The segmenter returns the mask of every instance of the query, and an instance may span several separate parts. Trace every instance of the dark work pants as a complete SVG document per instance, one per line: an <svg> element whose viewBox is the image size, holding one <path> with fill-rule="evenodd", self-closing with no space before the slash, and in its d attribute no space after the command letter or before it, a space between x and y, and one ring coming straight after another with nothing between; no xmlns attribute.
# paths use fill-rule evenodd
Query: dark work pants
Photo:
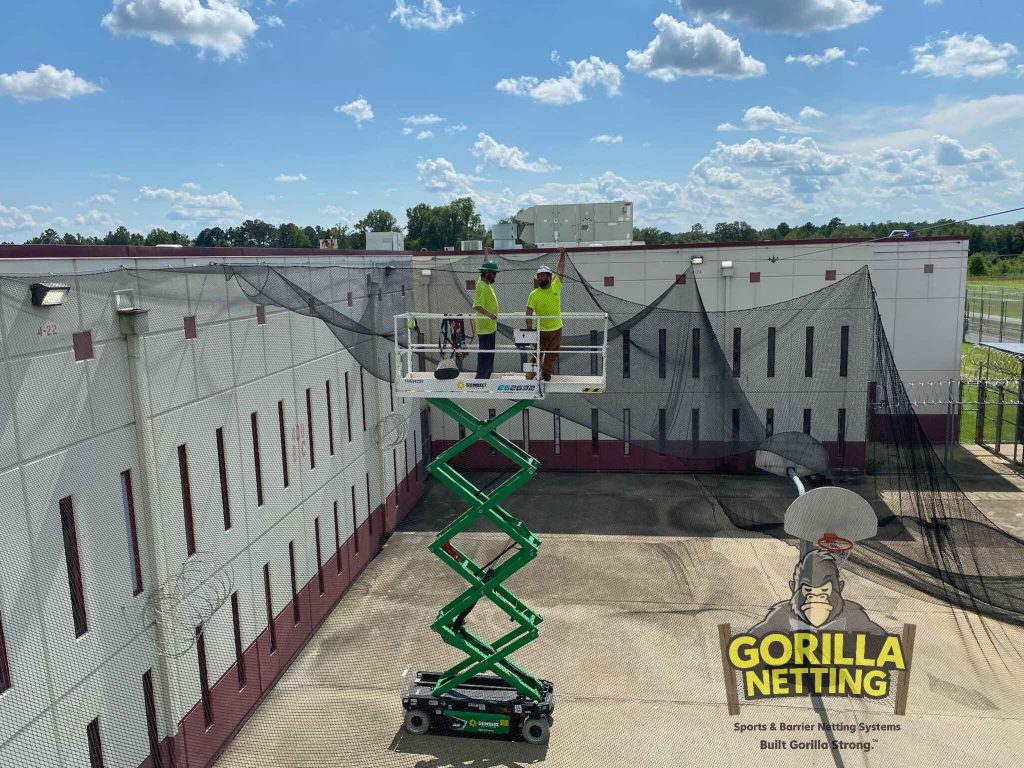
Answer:
<svg viewBox="0 0 1024 768"><path fill-rule="evenodd" d="M479 347L481 351L478 355L476 379L488 379L492 376L494 361L494 352L485 352L484 350L495 350L496 333L478 335Z"/></svg>

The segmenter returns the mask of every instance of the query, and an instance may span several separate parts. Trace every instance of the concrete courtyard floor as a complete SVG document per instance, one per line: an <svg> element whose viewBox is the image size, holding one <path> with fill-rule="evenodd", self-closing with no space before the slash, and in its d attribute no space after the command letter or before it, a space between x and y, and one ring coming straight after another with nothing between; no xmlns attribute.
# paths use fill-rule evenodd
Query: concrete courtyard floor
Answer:
<svg viewBox="0 0 1024 768"><path fill-rule="evenodd" d="M423 499L351 589L221 757L217 768L350 766L354 768L471 768L659 766L1020 766L1024 760L1024 629L970 614L915 593L894 590L847 571L844 596L864 605L874 620L893 629L906 622L918 625L907 716L893 716L890 705L851 699L825 699L831 724L899 726L867 735L835 734L838 738L869 743L870 749L763 750L761 739L823 739L822 733L739 732L736 726L818 724L819 718L805 698L743 706L737 718L727 713L716 625L728 621L737 632L757 622L770 605L785 598L797 550L783 541L733 528L716 500L740 503L745 496L785 508L793 496L787 484L764 476L571 474L549 473L524 486L505 506L539 534L543 542L538 558L507 585L544 617L540 639L515 657L527 670L554 681L557 707L550 743L543 746L494 739L408 735L401 729L400 677L404 668L442 671L460 658L428 629L438 609L465 585L425 549L434 534L462 510L452 495L432 481ZM959 455L971 494L997 494L991 516L1020 531L1024 484L1014 473L986 466L986 456ZM457 543L480 562L501 550L506 538L483 529L462 534ZM508 628L504 615L481 604L473 614L472 625L492 637ZM480 474L474 481L487 483L494 475Z"/></svg>

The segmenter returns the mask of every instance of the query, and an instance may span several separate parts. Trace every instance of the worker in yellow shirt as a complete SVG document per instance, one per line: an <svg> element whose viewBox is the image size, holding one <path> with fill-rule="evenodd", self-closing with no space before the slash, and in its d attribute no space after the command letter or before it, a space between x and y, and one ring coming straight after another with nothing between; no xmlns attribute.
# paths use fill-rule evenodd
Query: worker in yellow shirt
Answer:
<svg viewBox="0 0 1024 768"><path fill-rule="evenodd" d="M529 294L526 312L526 329L531 330L533 326L532 315L538 315L539 341L541 356L540 367L543 381L550 381L558 357L561 341L563 323L561 317L561 295L566 255L565 247L559 247L559 259L554 274L550 267L542 266L537 270L536 277L537 287ZM534 378L535 373L528 373L525 378L530 379Z"/></svg>
<svg viewBox="0 0 1024 768"><path fill-rule="evenodd" d="M489 379L493 373L494 355L499 304L493 287L499 267L495 261L488 259L480 265L480 279L476 284L473 307L478 316L476 322L476 331L480 350L478 357L476 379Z"/></svg>

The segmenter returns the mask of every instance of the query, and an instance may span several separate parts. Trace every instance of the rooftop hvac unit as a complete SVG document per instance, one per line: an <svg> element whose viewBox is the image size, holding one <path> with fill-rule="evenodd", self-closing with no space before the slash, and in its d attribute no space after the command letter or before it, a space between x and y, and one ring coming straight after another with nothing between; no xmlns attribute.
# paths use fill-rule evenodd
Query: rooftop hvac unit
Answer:
<svg viewBox="0 0 1024 768"><path fill-rule="evenodd" d="M461 251L478 251L483 249L483 241L479 240L465 240L461 241L460 248Z"/></svg>

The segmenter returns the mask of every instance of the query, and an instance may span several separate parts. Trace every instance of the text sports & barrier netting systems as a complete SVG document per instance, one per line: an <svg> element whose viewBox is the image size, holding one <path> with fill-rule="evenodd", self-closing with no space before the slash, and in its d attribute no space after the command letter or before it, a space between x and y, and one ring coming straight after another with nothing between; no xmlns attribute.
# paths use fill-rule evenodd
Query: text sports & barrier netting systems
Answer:
<svg viewBox="0 0 1024 768"><path fill-rule="evenodd" d="M33 374L16 349L6 350L11 407L0 415L40 447L17 458L28 467L24 489L1 486L8 496L56 478L56 497L26 501L29 522L6 521L7 534L32 541L30 555L1 588L0 647L28 648L36 635L75 637L75 649L36 658L39 678L31 681L0 654L0 697L50 688L63 714L58 718L26 701L19 719L0 719L0 754L30 768L71 765L317 765L344 759L344 724L358 721L369 738L387 747L401 718L398 677L403 666L444 669L452 660L428 627L438 607L463 587L426 552L431 524L415 524L388 544L410 549L408 569L388 573L369 564L423 490L430 456L458 442L456 427L420 401L396 396L395 315L471 312L478 259L373 258L337 267L245 262L46 276L46 281L71 285L69 311L94 331L74 347L91 368L65 368L65 381L47 378L30 393L49 405L32 416L21 402ZM529 405L554 429L530 436L526 418L508 437L555 469L574 450L577 468L694 473L693 489L723 521L711 536L768 534L780 539L789 486L754 469L754 451L768 436L785 453L785 433L814 433L836 467L868 467L858 486L879 515L879 534L855 547L847 569L902 593L926 596L971 612L967 634L1004 632L1001 622L1024 626L1024 542L993 524L959 488L924 435L897 371L865 268L827 287L779 304L732 311L707 311L698 279L688 270L642 304L611 296L584 280L569 259L562 294L563 313L608 313L609 323L605 392L549 395ZM538 266L558 257L492 257L500 267L494 288L503 312L522 312ZM510 468L503 456L483 446L452 463L496 485ZM136 714L100 723L74 702L92 686ZM316 704L283 671L297 657L328 694ZM562 354L555 375L592 375L597 355ZM628 519L634 500L624 474L602 502ZM566 318L562 346L594 344L598 330ZM264 759L225 747L246 718ZM465 550L482 563L506 547L505 539L469 539ZM0 278L3 301L20 301L35 276ZM482 604L471 619L495 633L505 631L507 619ZM424 318L406 330L430 344L442 336L439 320ZM428 373L451 351L440 346L416 361ZM520 371L526 354L496 359L495 372ZM333 737L297 744L288 731L301 727ZM498 341L510 344L521 322L500 319ZM476 368L472 323L461 366ZM714 491L699 479L703 471L730 475ZM124 652L133 648L129 671L102 661ZM408 612L396 617L388 596L400 592ZM582 559L600 542L567 545ZM551 500L537 515L556 517L560 503ZM792 461L799 464L804 441L792 439ZM319 635L313 657L298 654ZM591 643L594 635L578 632L572 642ZM147 478L140 452L157 471ZM326 619L344 619L344 632Z"/></svg>

